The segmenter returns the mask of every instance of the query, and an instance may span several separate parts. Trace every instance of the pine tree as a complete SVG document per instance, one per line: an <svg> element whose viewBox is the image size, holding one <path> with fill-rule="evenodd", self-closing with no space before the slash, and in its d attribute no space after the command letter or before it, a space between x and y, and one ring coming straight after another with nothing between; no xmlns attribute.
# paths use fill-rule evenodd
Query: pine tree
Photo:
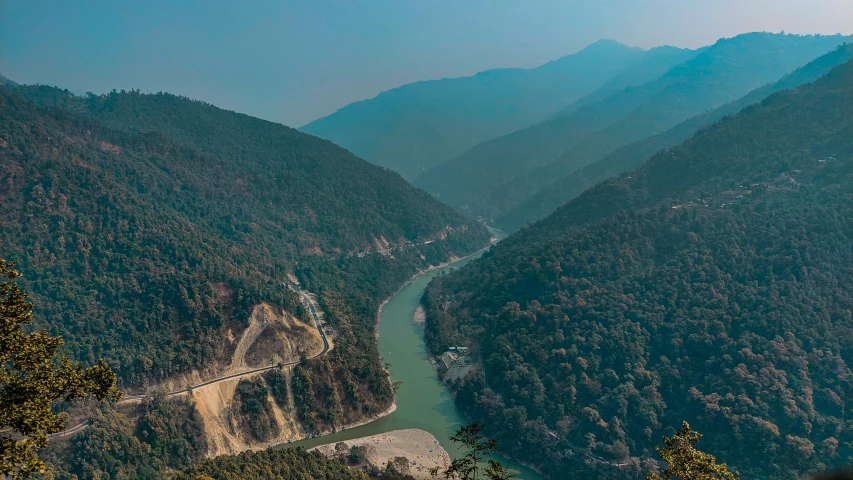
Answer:
<svg viewBox="0 0 853 480"><path fill-rule="evenodd" d="M37 450L47 446L48 435L64 429L65 417L52 412L51 406L56 400L69 401L85 397L90 394L99 400L118 400L122 394L115 388L116 376L103 360L93 367L85 368L65 357L57 359L55 354L63 342L61 337L52 337L43 332L26 333L22 328L32 323L32 304L27 301L27 294L14 281L22 275L13 269L14 264L0 258L0 474L16 478L27 478L33 473L47 471L47 465L37 457Z"/></svg>
<svg viewBox="0 0 853 480"><path fill-rule="evenodd" d="M510 477L501 463L493 460L488 460L485 469L481 464L484 458L491 454L497 453L497 440L493 438L487 438L482 435L483 425L473 421L468 425L461 427L450 440L462 444L469 452L461 458L454 459L451 464L441 472L446 478L458 478L462 480L478 480L482 478L480 474L484 474L487 480L506 480ZM433 476L437 476L439 469L435 467L432 471Z"/></svg>
<svg viewBox="0 0 853 480"><path fill-rule="evenodd" d="M660 457L667 463L667 467L659 474L652 472L647 476L647 480L736 480L740 477L737 472L731 473L725 464L717 464L714 456L703 452L694 447L702 435L692 429L687 422L683 422L682 428L671 438L664 437L664 446L656 449Z"/></svg>

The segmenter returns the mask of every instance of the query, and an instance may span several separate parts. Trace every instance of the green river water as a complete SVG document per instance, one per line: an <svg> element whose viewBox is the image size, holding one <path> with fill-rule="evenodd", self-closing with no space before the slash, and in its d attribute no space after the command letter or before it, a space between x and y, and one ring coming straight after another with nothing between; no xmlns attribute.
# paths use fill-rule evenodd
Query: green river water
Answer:
<svg viewBox="0 0 853 480"><path fill-rule="evenodd" d="M434 270L420 276L402 289L387 302L380 317L379 336L379 348L384 362L390 363L391 380L403 382L396 394L397 409L391 414L368 424L321 437L285 444L286 447L302 446L306 448L378 434L394 430L414 428L425 430L433 434L453 458L462 454L450 439L457 429L468 422L455 405L452 397L431 366L423 339L423 326L412 323L413 316L425 288L431 279L443 271L460 267L472 259L467 258L449 266ZM545 480L542 476L530 469L510 460L498 457L518 480Z"/></svg>

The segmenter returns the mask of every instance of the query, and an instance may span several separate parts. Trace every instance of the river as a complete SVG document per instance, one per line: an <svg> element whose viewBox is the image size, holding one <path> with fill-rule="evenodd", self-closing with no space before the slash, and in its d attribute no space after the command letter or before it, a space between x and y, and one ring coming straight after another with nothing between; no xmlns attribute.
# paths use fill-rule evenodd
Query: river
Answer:
<svg viewBox="0 0 853 480"><path fill-rule="evenodd" d="M382 312L379 329L379 347L384 362L390 363L391 380L403 382L396 394L397 408L392 414L368 424L321 437L286 444L287 447L300 446L307 448L402 429L415 428L427 431L434 435L454 459L463 454L450 439L457 429L468 422L456 406L448 390L440 380L429 362L426 347L423 340L423 326L412 323L413 316L425 288L431 279L441 272L460 267L473 258L468 258L447 266L421 275L389 299ZM497 457L518 480L545 480L542 476L532 470L506 458Z"/></svg>

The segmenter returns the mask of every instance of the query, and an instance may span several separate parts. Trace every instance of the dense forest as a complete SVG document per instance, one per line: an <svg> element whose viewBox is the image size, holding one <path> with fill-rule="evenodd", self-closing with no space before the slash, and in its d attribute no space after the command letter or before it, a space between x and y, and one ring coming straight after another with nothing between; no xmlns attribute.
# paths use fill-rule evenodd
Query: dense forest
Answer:
<svg viewBox="0 0 853 480"><path fill-rule="evenodd" d="M801 478L805 473L853 463L853 421L845 403L853 394L853 298L845 286L853 282L853 85L853 61L846 62L812 84L777 94L703 129L683 144L655 155L643 167L592 188L550 216L501 242L483 257L456 272L433 280L425 294L428 346L436 354L450 345L468 343L483 369L454 385L457 404L469 415L488 424L505 451L535 465L552 478L562 478L561 472L571 471L577 476L636 477L643 472L661 435L672 435L684 420L707 434L702 447L750 478Z"/></svg>
<svg viewBox="0 0 853 480"><path fill-rule="evenodd" d="M351 471L341 461L328 458L318 452L307 452L302 449L279 448L255 452L247 452L236 455L227 455L208 460L194 466L176 477L176 480L196 480L210 478L220 480L246 480L250 479L289 480L322 479L335 480L356 480L367 479L363 474Z"/></svg>
<svg viewBox="0 0 853 480"><path fill-rule="evenodd" d="M656 79L640 84L633 84L618 92L540 124L480 144L463 154L420 175L413 183L449 204L477 216L493 218L509 212L545 187L598 160L620 147L663 133L690 118L739 99L755 89L777 81L785 75L832 50L849 39L841 36L807 36L760 33L752 33L720 40L691 58L671 68Z"/></svg>
<svg viewBox="0 0 853 480"><path fill-rule="evenodd" d="M253 307L264 300L307 320L306 312L287 283L291 272L317 295L336 336L336 347L327 358L300 366L301 399L332 396L347 404L326 405L302 416L309 429L338 425L386 408L391 402L390 385L380 361L373 333L377 303L421 268L477 250L488 243L489 231L409 185L396 174L363 161L331 143L288 128L172 95L124 92L78 97L50 87L9 85L0 89L0 256L16 263L35 305L36 327L64 337L66 354L88 365L103 357L118 374L120 388L132 392L176 374L226 362ZM256 408L249 388L240 407L249 412ZM251 425L258 438L267 434L260 423Z"/></svg>
<svg viewBox="0 0 853 480"><path fill-rule="evenodd" d="M613 77L637 66L652 55L657 64L675 64L693 54L690 50L667 47L648 52L603 39L578 52L531 69L510 68L485 71L472 76L417 82L383 92L374 98L347 105L334 113L305 125L301 130L331 140L373 163L393 169L408 179L461 153L479 143L541 121L581 97L601 87Z"/></svg>
<svg viewBox="0 0 853 480"><path fill-rule="evenodd" d="M52 466L51 476L59 480L97 478L107 480L132 479L144 479L151 480L167 477L168 473L183 470L204 459L207 451L207 444L201 419L193 404L182 398L166 399L160 395L146 399L129 410L118 412L107 407L94 411L91 424L76 435L53 441L43 454Z"/></svg>

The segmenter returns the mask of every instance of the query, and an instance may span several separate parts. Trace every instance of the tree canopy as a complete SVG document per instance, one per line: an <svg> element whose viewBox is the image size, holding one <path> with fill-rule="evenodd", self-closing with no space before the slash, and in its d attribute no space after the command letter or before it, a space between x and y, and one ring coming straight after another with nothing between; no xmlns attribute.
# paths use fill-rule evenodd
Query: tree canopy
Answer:
<svg viewBox="0 0 853 480"><path fill-rule="evenodd" d="M318 452L308 452L300 448L273 448L256 452L246 452L236 455L224 455L201 462L177 476L177 480L196 480L205 476L222 480L244 480L258 478L274 480L302 480L307 478L321 480L366 480L363 474L350 470L339 460L328 458Z"/></svg>

